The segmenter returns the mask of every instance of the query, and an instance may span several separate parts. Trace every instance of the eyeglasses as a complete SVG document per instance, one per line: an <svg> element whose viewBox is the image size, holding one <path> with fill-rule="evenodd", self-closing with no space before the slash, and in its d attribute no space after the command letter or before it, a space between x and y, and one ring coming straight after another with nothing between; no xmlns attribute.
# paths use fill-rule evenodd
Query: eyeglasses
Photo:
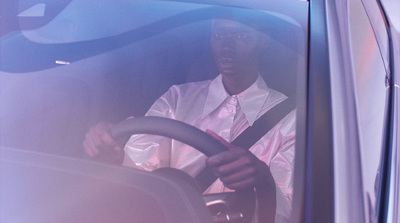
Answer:
<svg viewBox="0 0 400 223"><path fill-rule="evenodd" d="M215 39L220 40L224 39L231 38L242 40L249 38L250 34L248 33L239 32L237 33L214 33L212 34Z"/></svg>

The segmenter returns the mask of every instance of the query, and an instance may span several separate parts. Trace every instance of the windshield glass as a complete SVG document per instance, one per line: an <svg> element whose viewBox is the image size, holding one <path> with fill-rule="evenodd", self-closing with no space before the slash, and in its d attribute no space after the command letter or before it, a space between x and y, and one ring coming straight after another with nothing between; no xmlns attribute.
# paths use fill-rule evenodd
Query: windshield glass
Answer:
<svg viewBox="0 0 400 223"><path fill-rule="evenodd" d="M17 7L19 11L2 17L14 21L1 31L0 42L1 107L0 116L1 146L91 160L93 155L84 148L85 135L99 122L116 123L133 116L162 116L182 121L195 126L203 131L211 129L230 143L264 113L287 98L296 98L298 103L304 103L305 83L306 72L308 3L294 0L247 3L242 2L222 3L210 1L206 3L162 1L113 1L77 0L58 3L42 1L37 3L21 1ZM257 144L264 148L269 142L272 149L268 152L255 146L253 153L269 165L284 197L284 202L291 204L293 189L294 147L295 143L295 112L291 110L286 113L283 130L276 127ZM181 164L183 157L174 156L175 149L181 145L173 140L168 153L156 150L154 144L143 150L152 152L135 156L132 151L144 145L132 143L134 136L125 148L124 166L132 166L132 162L141 165L147 170L151 165L145 163L157 156L161 161L153 166L160 167L169 166L181 169L193 176L202 170L205 158L197 152L192 155L203 164L198 167L190 167L196 163ZM233 82L239 73L248 75L240 82ZM283 147L274 147L274 143L281 143ZM224 112L216 114L226 104ZM236 114L228 115L240 107ZM219 83L222 87L211 88ZM208 87L212 90L198 90ZM217 99L210 99L214 93ZM286 218L291 214L283 213ZM291 208L285 210L290 213Z"/></svg>

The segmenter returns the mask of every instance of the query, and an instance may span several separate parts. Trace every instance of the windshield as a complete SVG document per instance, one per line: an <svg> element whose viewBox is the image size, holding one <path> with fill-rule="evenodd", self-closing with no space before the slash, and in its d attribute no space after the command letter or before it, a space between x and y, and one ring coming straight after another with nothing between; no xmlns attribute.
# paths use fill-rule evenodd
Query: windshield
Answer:
<svg viewBox="0 0 400 223"><path fill-rule="evenodd" d="M154 101L172 85L213 78L218 74L209 45L210 28L212 15L221 6L189 3L175 3L152 1L126 1L116 4L109 2L71 1L50 21L38 28L12 31L1 37L1 63L3 102L8 106L3 106L2 125L8 134L20 133L26 137L3 137L2 144L7 146L40 147L58 138L65 140L62 144L75 141L77 146L87 126L101 120L119 121L131 115L136 116L143 115ZM287 15L263 10L269 23L269 44L261 65L263 73L268 73L268 85L287 94L295 94L297 73L305 70L305 44L304 18L300 21L295 20L301 12L291 15ZM44 20L49 10L53 9L51 4L38 3L20 13L18 17L25 19L24 15L29 12ZM42 127L43 134L32 130L44 124L36 116L41 116L49 126ZM63 122L77 123L70 127L70 133L60 132L65 126ZM37 142L23 143L28 137ZM58 101L56 107L50 100ZM166 10L168 4L175 4ZM46 130L54 127L59 130ZM24 135L21 131L29 132ZM12 97L5 96L12 93Z"/></svg>
<svg viewBox="0 0 400 223"><path fill-rule="evenodd" d="M0 43L1 106L0 117L1 146L5 147L91 160L84 148L85 135L99 122L116 123L133 116L164 116L185 122L204 130L212 128L227 141L231 141L265 112L287 98L297 99L297 104L304 103L307 55L307 45L308 3L294 0L247 3L240 2L224 3L210 1L206 4L198 2L150 1L113 1L73 1L28 3L21 0L18 6L19 11L2 17L14 21L1 30ZM293 187L295 112L282 124L291 127L270 133L262 143L287 142L285 151L275 151L279 157L255 149L254 153L272 165L271 172L282 185L281 189L285 202L291 203ZM181 159L174 156L174 148L180 144L173 140L168 154L154 152L152 144L146 151L153 151L146 155L130 156L132 147L139 148L144 145L130 144L132 137L125 148L124 166L130 166L131 160L137 164L156 155L162 160L156 167L162 166L165 158L167 164L196 176L201 168L191 168L192 163L181 165ZM231 72L235 75L237 70L247 74L257 70L257 90L247 95L256 94L260 89L269 90L256 101L250 100L243 89L233 93L236 88L231 88L224 75ZM241 111L232 116L227 115L222 123L210 121L213 125L204 124L208 119L213 120L223 116L213 114L231 97L235 108L240 107ZM225 47L223 41L236 43L237 48L250 44L253 38L262 38L261 45L253 46L256 56L244 49L235 55L223 49L218 54L218 46ZM221 14L243 19L228 25L241 27L244 23L247 30L234 32L219 28L223 24L215 21ZM186 87L218 82L218 78L222 78L222 91L198 93L194 90L183 91ZM206 97L212 94L218 95L227 94L226 98L211 100ZM162 101L175 105L167 108L162 107ZM230 128L226 123L230 116L233 120ZM183 101L187 95L191 95L189 100ZM209 108L200 103L210 103ZM204 157L199 159L204 167ZM286 167L280 169L280 164Z"/></svg>

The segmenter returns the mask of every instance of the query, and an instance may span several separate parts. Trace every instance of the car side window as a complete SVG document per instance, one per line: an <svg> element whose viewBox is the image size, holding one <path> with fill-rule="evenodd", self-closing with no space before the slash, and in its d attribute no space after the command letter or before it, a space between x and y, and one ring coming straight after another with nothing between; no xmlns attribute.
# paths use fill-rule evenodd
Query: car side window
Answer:
<svg viewBox="0 0 400 223"><path fill-rule="evenodd" d="M361 146L361 161L364 187L369 205L375 206L377 191L377 174L379 170L384 139L384 134L385 122L387 114L387 101L388 97L387 82L387 74L388 64L384 64L386 55L380 49L374 32L364 7L360 1L350 1L350 30L352 47L352 58L354 66L356 88L357 106L359 122L359 134Z"/></svg>

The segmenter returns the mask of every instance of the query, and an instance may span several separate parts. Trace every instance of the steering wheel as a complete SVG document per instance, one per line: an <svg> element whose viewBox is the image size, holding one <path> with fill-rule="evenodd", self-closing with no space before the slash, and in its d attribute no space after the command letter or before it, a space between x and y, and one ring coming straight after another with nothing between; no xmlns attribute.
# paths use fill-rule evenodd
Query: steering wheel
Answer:
<svg viewBox="0 0 400 223"><path fill-rule="evenodd" d="M136 134L148 134L164 136L174 139L191 146L201 152L208 157L219 153L228 150L226 147L217 140L206 133L192 126L180 121L159 117L138 117L122 121L116 124L112 127L110 132L112 137L115 139L122 137L130 136ZM204 200L214 215L214 220L217 222L246 222L250 221L255 209L255 197L254 190L252 189L236 191L233 193L222 193L218 194L204 195Z"/></svg>

